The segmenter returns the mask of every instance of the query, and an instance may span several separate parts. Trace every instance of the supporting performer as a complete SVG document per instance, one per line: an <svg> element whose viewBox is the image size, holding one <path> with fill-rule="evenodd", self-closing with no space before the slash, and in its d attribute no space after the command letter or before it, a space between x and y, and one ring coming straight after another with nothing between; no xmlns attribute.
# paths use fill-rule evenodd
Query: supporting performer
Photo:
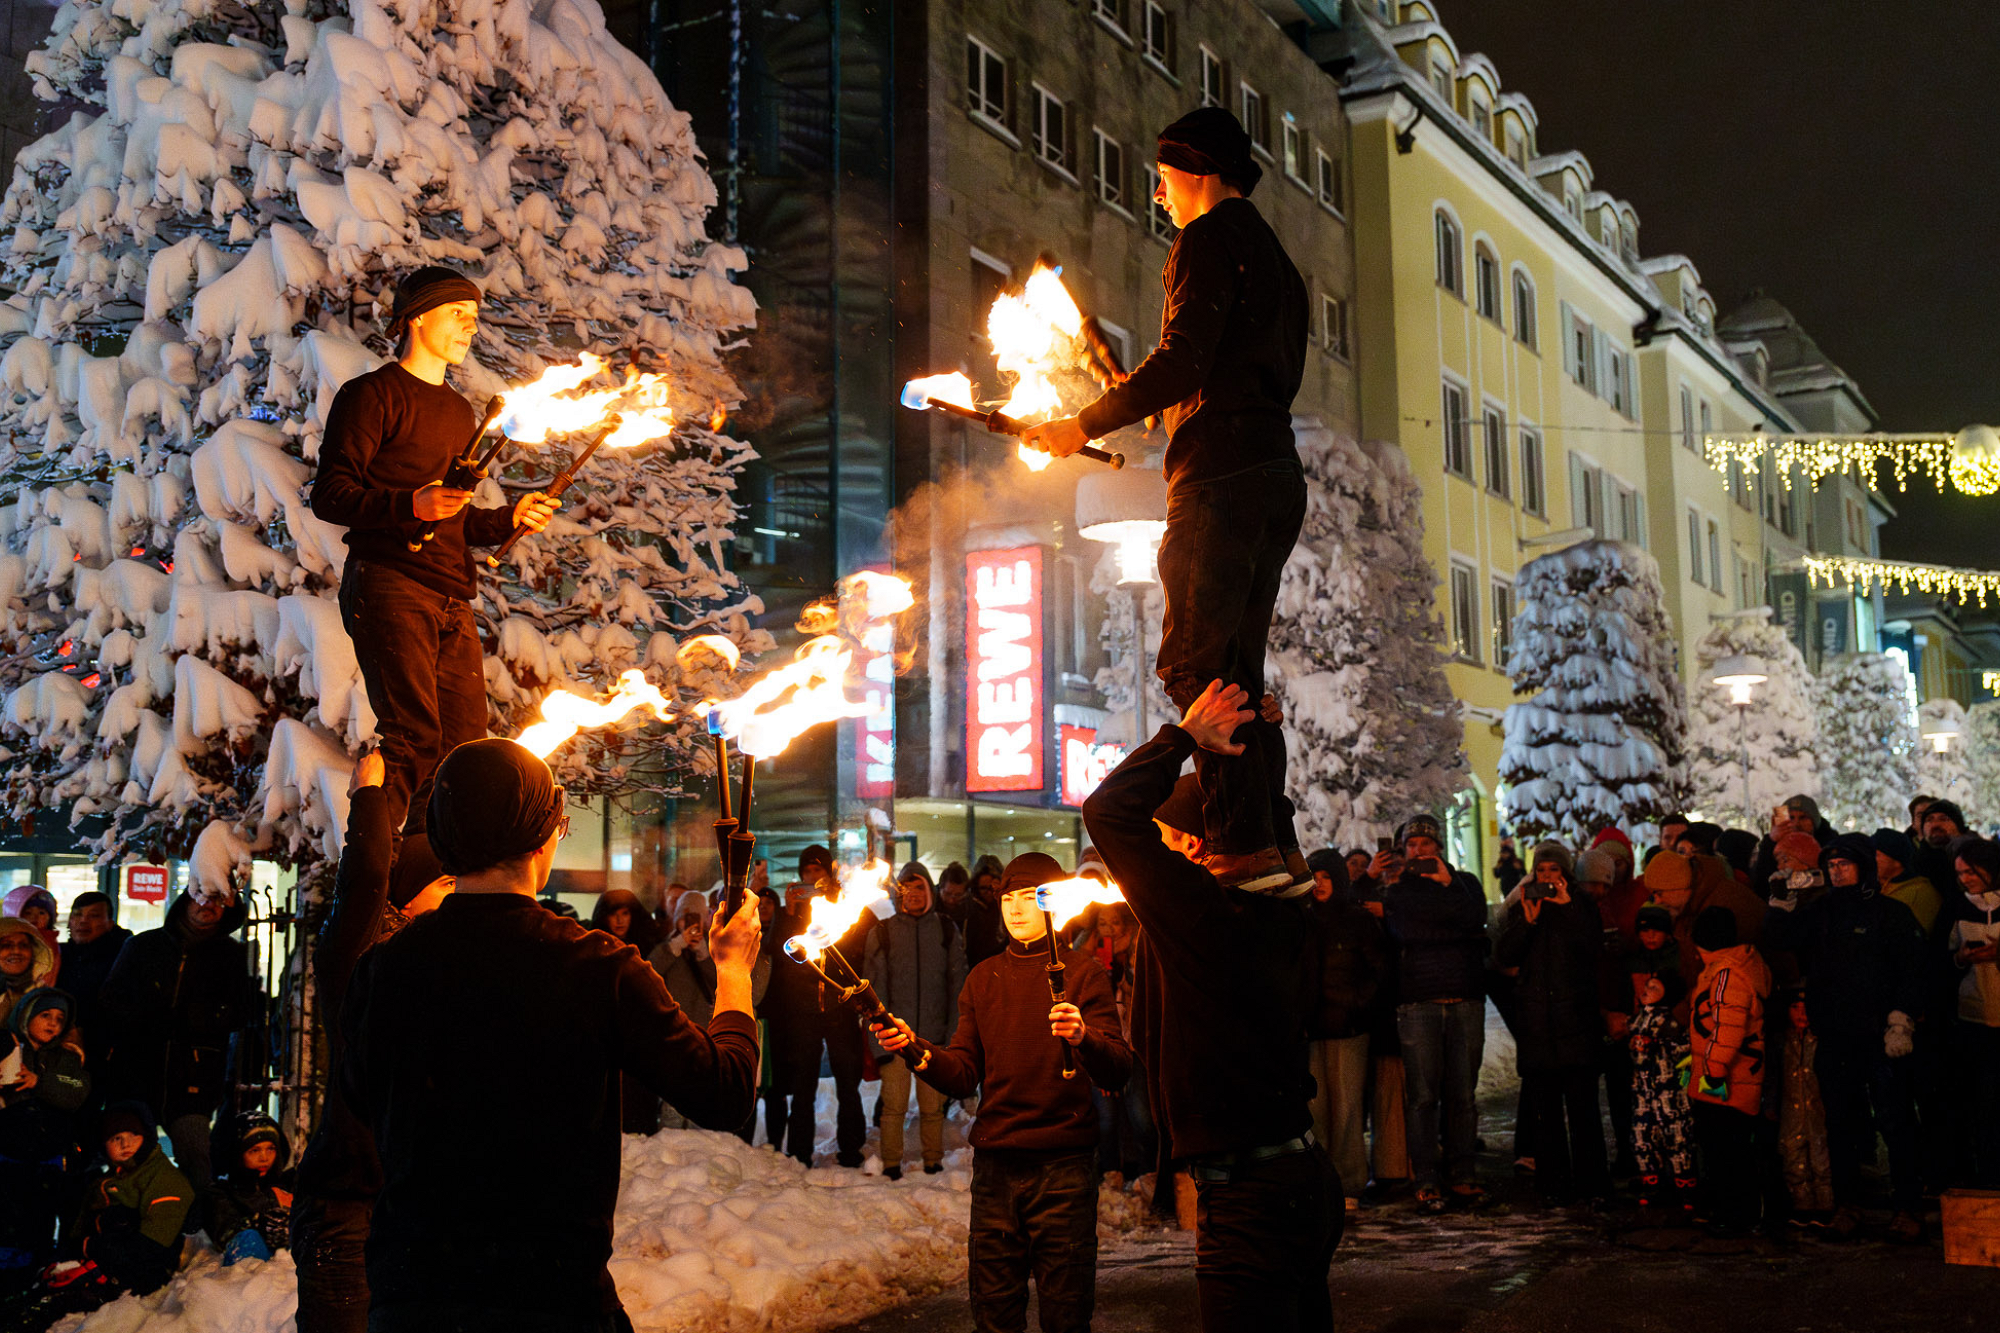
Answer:
<svg viewBox="0 0 2000 1333"><path fill-rule="evenodd" d="M1157 558L1166 607L1157 671L1176 706L1185 710L1212 678L1240 685L1253 703L1262 699L1266 644L1282 572L1305 518L1306 490L1289 413L1302 379L1309 325L1306 285L1271 228L1248 198L1261 176L1248 136L1231 112L1206 106L1176 121L1158 135L1159 201L1181 229L1164 268L1165 302L1159 346L1128 377L1079 414L1031 429L1025 442L1060 457L1152 414L1165 414L1170 440L1164 461L1169 490L1167 529ZM1224 884L1247 889L1304 891L1312 877L1299 851L1284 787L1286 753L1278 724L1259 715L1240 730L1241 756L1198 755L1206 866Z"/></svg>
<svg viewBox="0 0 2000 1333"><path fill-rule="evenodd" d="M482 648L470 605L476 591L470 546L499 545L517 525L536 532L546 527L560 502L535 492L506 508L470 507L471 492L445 487L441 479L480 421L471 404L445 383L448 371L465 360L477 330L480 290L472 281L444 266L427 266L410 273L397 284L390 322L398 360L344 383L329 412L310 502L316 517L346 526L349 552L339 589L340 610L378 723L392 829L421 833L431 775L442 758L460 744L486 736L488 715Z"/></svg>

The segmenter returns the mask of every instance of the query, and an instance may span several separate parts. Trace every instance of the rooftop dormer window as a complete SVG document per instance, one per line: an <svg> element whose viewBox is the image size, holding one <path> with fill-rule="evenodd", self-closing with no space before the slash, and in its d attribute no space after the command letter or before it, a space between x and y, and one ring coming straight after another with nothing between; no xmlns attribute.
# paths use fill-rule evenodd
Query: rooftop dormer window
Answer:
<svg viewBox="0 0 2000 1333"><path fill-rule="evenodd" d="M1434 50L1429 57L1429 80L1435 91L1445 100L1448 105L1453 103L1452 83L1453 79L1453 71L1448 59Z"/></svg>
<svg viewBox="0 0 2000 1333"><path fill-rule="evenodd" d="M1583 220L1583 214L1581 194L1571 185L1566 182L1564 189L1564 208L1580 224Z"/></svg>
<svg viewBox="0 0 2000 1333"><path fill-rule="evenodd" d="M1487 102L1475 93L1469 99L1470 116L1473 127L1480 137L1490 144L1492 140L1491 112Z"/></svg>
<svg viewBox="0 0 2000 1333"><path fill-rule="evenodd" d="M1510 125L1506 132L1506 157L1525 172L1528 159L1525 136L1515 127Z"/></svg>

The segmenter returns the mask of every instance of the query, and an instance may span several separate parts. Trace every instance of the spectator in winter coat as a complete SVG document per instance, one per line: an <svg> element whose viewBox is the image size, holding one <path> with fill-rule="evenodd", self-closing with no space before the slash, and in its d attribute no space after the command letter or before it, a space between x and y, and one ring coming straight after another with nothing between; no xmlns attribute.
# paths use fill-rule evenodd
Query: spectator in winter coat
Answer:
<svg viewBox="0 0 2000 1333"><path fill-rule="evenodd" d="M231 1038L250 1021L254 996L244 943L231 937L247 918L247 909L231 894L198 887L182 894L173 904L162 927L135 935L122 949L99 996L108 1027L109 1047L104 1074L107 1099L144 1101L170 1136L177 1165L198 1188L206 1188L211 1178L209 1155L210 1120L226 1094L226 1062Z"/></svg>
<svg viewBox="0 0 2000 1333"><path fill-rule="evenodd" d="M1479 1203L1485 1193L1475 1179L1476 1131L1475 1090L1483 1051L1487 914L1485 896L1474 878L1454 870L1443 858L1441 827L1433 816L1417 815L1399 829L1396 850L1378 854L1373 870L1390 885L1384 895L1384 926L1398 953L1397 1023L1406 1077L1406 1137L1420 1206L1432 1213L1444 1211L1446 1185L1461 1204Z"/></svg>
<svg viewBox="0 0 2000 1333"><path fill-rule="evenodd" d="M11 917L25 921L39 932L51 951L57 951L57 972L50 977L48 984L54 984L60 976L60 940L55 925L57 905L53 895L42 885L26 884L9 891L0 901L0 917Z"/></svg>
<svg viewBox="0 0 2000 1333"><path fill-rule="evenodd" d="M864 1034L854 1015L813 971L781 956L783 939L805 929L813 896L836 896L841 891L830 850L815 844L799 854L799 874L803 890L774 940L773 974L787 989L774 997L774 1007L785 1006L773 1037L779 1079L791 1106L786 1150L810 1166L816 1134L815 1109L822 1049L834 1082L836 1103L836 1161L841 1167L860 1168L867 1126L859 1091L866 1058ZM868 935L878 920L872 912L864 912L835 946L851 963L864 958Z"/></svg>
<svg viewBox="0 0 2000 1333"><path fill-rule="evenodd" d="M1492 874L1503 898L1507 896L1528 874L1527 867L1522 863L1511 838L1502 838Z"/></svg>
<svg viewBox="0 0 2000 1333"><path fill-rule="evenodd" d="M1941 919L1944 902L1941 889L1950 887L1935 885L1917 870L1918 852L1916 845L1902 831L1881 827L1870 840L1874 848L1878 879L1884 895L1902 903L1909 908L1928 938L1936 936L1949 928L1949 919Z"/></svg>
<svg viewBox="0 0 2000 1333"><path fill-rule="evenodd" d="M1739 884L1749 887L1752 866L1758 849L1759 839L1753 832L1741 829L1721 829L1715 839L1714 852L1728 865Z"/></svg>
<svg viewBox="0 0 2000 1333"><path fill-rule="evenodd" d="M238 1116L217 1142L217 1160L225 1164L203 1200L206 1232L222 1254L225 1267L246 1258L267 1259L289 1243L295 1184L289 1167L290 1147L276 1122L261 1111L247 1111Z"/></svg>
<svg viewBox="0 0 2000 1333"><path fill-rule="evenodd" d="M30 991L51 985L58 969L57 951L32 924L18 918L0 916L0 1024L4 1024L14 1008Z"/></svg>
<svg viewBox="0 0 2000 1333"><path fill-rule="evenodd" d="M1093 1084L1093 1098L1098 1107L1100 1138L1099 1164L1101 1171L1135 1177L1153 1169L1158 1159L1156 1128L1147 1095L1145 1072L1135 1049L1133 1071L1123 1088L1111 1093ZM1098 908L1094 944L1085 946L1109 974L1123 1038L1130 1046L1140 935L1137 919L1125 904L1105 904ZM1164 1191L1155 1191L1154 1211L1170 1212L1174 1204Z"/></svg>
<svg viewBox="0 0 2000 1333"><path fill-rule="evenodd" d="M1007 948L1007 937L1001 919L999 905L999 886L1003 870L999 857L982 855L974 864L965 910L964 930L967 965L969 969Z"/></svg>
<svg viewBox="0 0 2000 1333"><path fill-rule="evenodd" d="M1937 798L1923 812L1916 864L1912 868L1936 886L1947 885L1956 882L1956 871L1953 844L1968 833L1965 818L1959 806L1953 801Z"/></svg>
<svg viewBox="0 0 2000 1333"><path fill-rule="evenodd" d="M1701 967L1698 948L1693 939L1694 926L1704 911L1713 906L1726 907L1737 922L1737 939L1754 946L1759 939L1765 914L1764 901L1736 881L1716 859L1662 854L1648 867L1646 884L1654 899L1674 915L1674 935L1680 951L1680 965L1682 978L1699 978Z"/></svg>
<svg viewBox="0 0 2000 1333"><path fill-rule="evenodd" d="M1958 845L1957 866L1959 893L1951 904L1952 923L1947 938L1952 963L1961 973L1956 992L1953 1060L1963 1081L1970 1084L1973 1119L1974 1184L1983 1189L2000 1189L2000 843L1968 838Z"/></svg>
<svg viewBox="0 0 2000 1333"><path fill-rule="evenodd" d="M654 948L648 960L666 985L668 991L694 1024L705 1029L713 1017L718 974L707 945L707 920L701 912L708 900L699 896L689 898L675 929ZM633 1114L654 1107L654 1131L661 1127L677 1129L693 1127L691 1121L647 1091L635 1079L624 1078L625 1130L628 1134L652 1132L635 1128ZM761 950L752 972L751 996L753 1005L762 1003L768 990L773 964L770 954ZM754 1112L734 1132L746 1143L753 1141L757 1117ZM768 893L756 895L761 919L772 899Z"/></svg>
<svg viewBox="0 0 2000 1333"><path fill-rule="evenodd" d="M114 902L107 894L89 890L72 901L68 923L68 937L60 947L63 987L77 1002L75 1020L87 1057L100 1065L106 1048L99 1000L102 987L124 943L132 937L132 932L114 924Z"/></svg>
<svg viewBox="0 0 2000 1333"><path fill-rule="evenodd" d="M589 926L634 947L642 958L651 959L664 934L635 894L626 889L609 889L601 893L593 910ZM622 1079L620 1099L622 1131L629 1134L652 1135L661 1127L660 1100L635 1079ZM706 1016L693 1020L705 1026Z"/></svg>
<svg viewBox="0 0 2000 1333"><path fill-rule="evenodd" d="M1836 1236L1850 1236L1858 1229L1862 1165L1874 1163L1877 1129L1888 1144L1894 1210L1890 1234L1905 1240L1919 1239L1922 1184L1910 1057L1926 991L1925 938L1909 908L1880 893L1873 844L1861 834L1844 834L1830 841L1825 854L1826 893L1804 904L1795 896L1774 897L1764 930L1772 947L1793 953L1802 972L1810 1021L1818 1042L1816 1069L1825 1101L1838 1209L1832 1226Z"/></svg>
<svg viewBox="0 0 2000 1333"><path fill-rule="evenodd" d="M1792 833L1802 834L1823 845L1835 832L1822 816L1817 801L1800 793L1774 809L1769 832L1761 841L1751 869L1751 883L1761 890L1776 870L1775 849L1779 840Z"/></svg>
<svg viewBox="0 0 2000 1333"><path fill-rule="evenodd" d="M1547 1201L1560 1204L1608 1196L1609 1180L1597 1094L1599 1050L1603 1027L1600 1008L1603 927L1595 905L1573 892L1564 868L1569 853L1558 843L1545 843L1535 850L1533 877L1523 884L1519 900L1507 906L1493 952L1497 966L1518 968L1515 1030L1524 1092L1533 1119L1537 1188Z"/></svg>
<svg viewBox="0 0 2000 1333"><path fill-rule="evenodd" d="M970 876L962 862L950 862L940 875L936 886L937 910L959 930L962 940L966 924Z"/></svg>
<svg viewBox="0 0 2000 1333"><path fill-rule="evenodd" d="M1307 993L1312 1002L1306 1027L1317 1091L1312 1104L1315 1133L1331 1157L1342 1181L1349 1216L1358 1210L1360 1196L1369 1176L1364 1135L1370 1032L1386 997L1384 986L1389 978L1388 948L1381 922L1350 895L1345 862L1336 849L1325 849L1307 858L1315 879L1306 913L1315 931Z"/></svg>
<svg viewBox="0 0 2000 1333"><path fill-rule="evenodd" d="M1690 1018L1692 1072L1688 1090L1701 1157L1698 1180L1716 1235L1744 1235L1758 1221L1760 1173L1756 1151L1765 1069L1764 1046L1765 1001L1771 990L1770 971L1753 947L1738 938L1736 917L1724 906L1710 906L1693 922L1692 934L1701 966Z"/></svg>
<svg viewBox="0 0 2000 1333"><path fill-rule="evenodd" d="M1045 971L1046 916L1036 905L1035 889L1067 876L1054 858L1034 852L1016 858L1004 871L1001 903L1011 944L1003 954L986 960L965 981L948 1045L922 1037L899 1013L873 1028L884 1050L909 1053L917 1077L945 1098L981 1097L969 1140L974 1150L968 1282L976 1326L983 1329L1025 1329L1028 1281L1032 1272L1044 1329L1089 1329L1095 1298L1097 1173L1097 1121L1088 1091L1089 1082L1116 1089L1131 1075L1130 1050L1121 1036L1107 976L1094 959L1079 951L1063 949L1067 999L1052 1006ZM915 892L905 894L905 911L913 931L940 924L929 913L907 913ZM1064 1078L1062 1044L1068 1043L1081 1077Z"/></svg>
<svg viewBox="0 0 2000 1333"><path fill-rule="evenodd" d="M91 1080L71 1039L72 999L62 990L39 988L26 994L0 1028L0 1303L27 1287L52 1255L55 1226L69 1171L78 1113L88 1098Z"/></svg>
<svg viewBox="0 0 2000 1333"><path fill-rule="evenodd" d="M869 934L863 971L883 1003L919 1036L934 1043L947 1042L958 1027L958 996L968 971L960 931L934 907L934 893L927 869L919 861L905 864L897 881L898 914L878 923ZM882 1117L879 1141L885 1176L893 1180L901 1177L905 1127L914 1080L907 1064L899 1059L880 1062ZM916 1081L921 1154L926 1175L941 1172L946 1095L929 1083Z"/></svg>
<svg viewBox="0 0 2000 1333"><path fill-rule="evenodd" d="M1695 1184L1693 1119L1684 1084L1683 1062L1689 1058L1688 1028L1676 1015L1688 989L1680 974L1678 950L1671 935L1672 918L1665 908L1649 903L1637 916L1639 948L1626 956L1627 975L1634 993L1634 1010L1627 1036L1633 1074L1634 1164L1642 1207L1671 1207L1691 1211Z"/></svg>
<svg viewBox="0 0 2000 1333"><path fill-rule="evenodd" d="M768 987L762 1011L772 1066L763 1096L767 1143L810 1167L816 1140L815 1107L823 1042L819 979L810 970L783 955L783 941L806 930L811 900L818 895L818 857L824 854L829 865L831 858L823 847L809 847L800 857L801 878L785 890L783 902L763 939L763 961L768 969ZM815 877L805 878L809 866Z"/></svg>
<svg viewBox="0 0 2000 1333"><path fill-rule="evenodd" d="M1824 1103L1816 1070L1818 1042L1811 1028L1809 1013L1803 992L1795 989L1781 997L1786 1019L1780 1039L1779 1065L1782 1084L1778 1116L1779 1148L1786 1188L1793 1208L1795 1223L1824 1224L1832 1215L1835 1203Z"/></svg>
<svg viewBox="0 0 2000 1333"><path fill-rule="evenodd" d="M1604 928L1617 931L1619 948L1630 947L1634 937L1634 919L1639 908L1647 899L1647 892L1636 874L1634 850L1628 837L1620 829L1608 827L1598 832L1591 849L1611 854L1619 872L1596 900Z"/></svg>

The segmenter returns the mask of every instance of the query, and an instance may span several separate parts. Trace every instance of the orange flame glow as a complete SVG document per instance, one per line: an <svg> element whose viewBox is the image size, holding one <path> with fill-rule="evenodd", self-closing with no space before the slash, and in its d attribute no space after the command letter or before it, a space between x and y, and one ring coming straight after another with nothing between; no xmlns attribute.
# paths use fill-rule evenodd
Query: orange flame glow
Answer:
<svg viewBox="0 0 2000 1333"><path fill-rule="evenodd" d="M647 707L658 721L672 721L671 702L636 669L629 669L620 676L617 688L603 700L594 700L569 691L553 691L541 701L541 719L514 739L531 753L544 758L582 729L605 726L617 722L635 709Z"/></svg>
<svg viewBox="0 0 2000 1333"><path fill-rule="evenodd" d="M697 651L706 651L720 658L732 671L740 664L741 654L739 647L731 640L719 634L708 634L695 637L682 644L676 652L676 661L685 667Z"/></svg>
<svg viewBox="0 0 2000 1333"><path fill-rule="evenodd" d="M550 366L532 382L507 388L500 427L509 438L520 444L543 444L552 435L570 435L593 428L615 411L622 413L620 425L604 442L604 447L625 448L671 435L673 416L667 408L669 387L666 375L628 371L620 386L583 388L606 371L606 359L591 353L582 353L577 364Z"/></svg>
<svg viewBox="0 0 2000 1333"><path fill-rule="evenodd" d="M1015 419L1033 423L1053 418L1068 410L1054 375L1082 368L1085 359L1077 341L1083 324L1081 314L1056 270L1038 264L1019 295L1005 294L996 299L988 315L988 334L999 369L1016 377L1013 390L1002 410ZM1017 456L1031 471L1043 471L1054 461L1051 455L1023 444L1017 445Z"/></svg>
<svg viewBox="0 0 2000 1333"><path fill-rule="evenodd" d="M842 868L839 872L842 887L837 897L814 897L809 905L809 920L806 931L786 941L787 952L798 958L815 962L859 921L864 912L889 898L888 886L892 872L891 864L879 859L872 859L862 865Z"/></svg>
<svg viewBox="0 0 2000 1333"><path fill-rule="evenodd" d="M1058 931L1067 926L1091 906L1097 904L1123 903L1125 899L1120 887L1089 877L1076 877L1044 884L1037 889L1037 905L1047 912Z"/></svg>
<svg viewBox="0 0 2000 1333"><path fill-rule="evenodd" d="M968 408L975 407L973 387L968 377L959 371L912 380L906 384L902 397L904 405L920 408L927 399Z"/></svg>

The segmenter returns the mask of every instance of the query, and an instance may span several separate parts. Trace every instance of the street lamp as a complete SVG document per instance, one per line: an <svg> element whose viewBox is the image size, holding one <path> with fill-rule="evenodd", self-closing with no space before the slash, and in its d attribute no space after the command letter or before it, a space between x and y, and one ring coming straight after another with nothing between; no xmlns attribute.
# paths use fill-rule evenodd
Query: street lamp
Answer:
<svg viewBox="0 0 2000 1333"><path fill-rule="evenodd" d="M1754 688L1769 679L1763 663L1757 659L1739 654L1733 654L1718 660L1711 675L1712 683L1730 690L1729 703L1738 711L1742 783L1742 806L1746 820L1752 817L1749 752L1747 742L1747 712L1751 704Z"/></svg>
<svg viewBox="0 0 2000 1333"><path fill-rule="evenodd" d="M1075 515L1080 536L1115 545L1120 588L1139 585L1134 600L1135 643L1131 651L1135 722L1133 745L1143 744L1147 734L1144 585L1157 582L1156 552L1166 528L1167 486L1159 470L1143 468L1092 473L1079 480Z"/></svg>

